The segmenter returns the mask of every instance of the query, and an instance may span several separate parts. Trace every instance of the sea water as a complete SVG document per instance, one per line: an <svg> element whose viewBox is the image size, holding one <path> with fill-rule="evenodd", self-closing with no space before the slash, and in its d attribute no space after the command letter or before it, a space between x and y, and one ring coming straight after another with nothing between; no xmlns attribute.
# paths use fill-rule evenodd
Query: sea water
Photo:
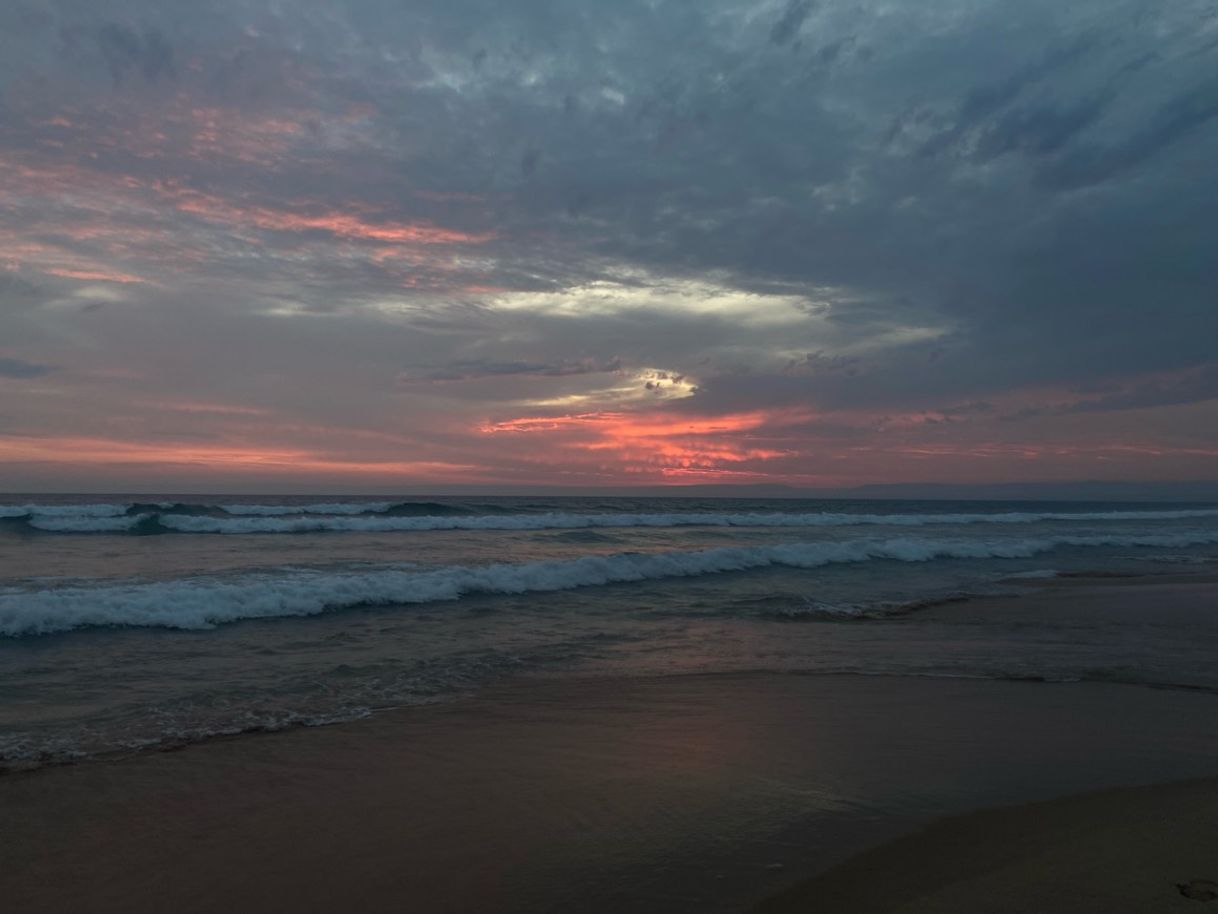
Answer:
<svg viewBox="0 0 1218 914"><path fill-rule="evenodd" d="M1093 679L1218 691L1218 629L1172 618L1044 621L1034 626L1002 617L950 623L920 609L973 595L1020 593L1058 575L1143 575L1218 565L1218 508L1213 505L684 498L362 498L145 496L0 497L0 766L21 767L228 734L353 719L384 708L449 699L509 676L640 676L749 670L1069 681Z"/></svg>

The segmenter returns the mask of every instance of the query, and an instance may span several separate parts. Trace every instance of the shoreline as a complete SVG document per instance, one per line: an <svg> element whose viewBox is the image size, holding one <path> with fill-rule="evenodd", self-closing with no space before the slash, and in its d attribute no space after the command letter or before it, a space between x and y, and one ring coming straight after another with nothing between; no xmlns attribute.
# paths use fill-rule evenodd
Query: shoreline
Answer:
<svg viewBox="0 0 1218 914"><path fill-rule="evenodd" d="M1211 775L1218 755L1218 699L1205 695L1089 683L1065 684L772 674L726 674L644 680L516 683L467 702L413 708L343 725L198 744L186 750L41 770L0 779L1 893L20 911L304 910L569 911L662 914L741 911L870 847L908 833L941 816L1106 787Z"/></svg>
<svg viewBox="0 0 1218 914"><path fill-rule="evenodd" d="M1196 604L1198 595L1218 601L1218 573L1207 568L1144 571L1136 573L1068 573L1049 578L999 578L994 586L1027 588L1016 591L979 592L930 598L882 617L886 619L919 618L959 622L970 616L993 612L999 617L1013 612L1025 622L1037 622L1062 609L1054 604L1073 604L1118 595L1127 598L1145 589L1164 591L1175 601ZM408 703L355 709L352 713L289 720L273 725L258 723L247 728L190 734L83 754L44 755L36 758L0 755L0 780L52 768L128 760L148 754L180 751L215 742L268 736L288 732L352 725L387 714L408 713L419 708L478 700L481 694L532 682L542 683L563 680L574 682L664 678L664 674L649 673L634 677L616 673L567 675L542 670L479 685L469 690ZM789 669L785 670L742 669L670 674L679 677L753 675L851 676L885 678L937 679L973 678L977 681L1001 681L1064 684L1079 682L1099 682L1145 688L1218 694L1218 685L1102 677L1057 679L1036 674L1001 676L957 676L950 674ZM836 619L843 624L866 624L871 617ZM72 637L74 633L59 633L47 637ZM1140 606L1125 606L1126 610L1140 611Z"/></svg>
<svg viewBox="0 0 1218 914"><path fill-rule="evenodd" d="M1188 798L1217 796L1218 754L1218 698L1212 692L1097 681L1063 682L783 672L714 672L640 678L517 678L454 701L397 708L341 724L216 737L197 743L0 776L0 894L21 911L125 912L398 910L673 914L802 911L832 895L832 911L993 912L1176 910L1143 884L1102 896L1105 907L1081 907L1076 896L1087 878L1120 884L1137 871L1117 838L1129 813L1170 830L1187 818L1187 802L1218 822L1218 806ZM1212 615L1215 578L1188 575L1117 581L1050 583L1020 597L985 598L929 608L926 613L964 623L997 612L1032 626L1047 616L1146 611L1188 619ZM1063 906L1012 907L1016 885L1047 882L1043 870L1059 881ZM1098 862L1077 856L1081 833L1113 852ZM1195 865L1172 880L1218 879ZM1171 833L1132 846L1173 847ZM871 892L878 878L888 887L878 900Z"/></svg>

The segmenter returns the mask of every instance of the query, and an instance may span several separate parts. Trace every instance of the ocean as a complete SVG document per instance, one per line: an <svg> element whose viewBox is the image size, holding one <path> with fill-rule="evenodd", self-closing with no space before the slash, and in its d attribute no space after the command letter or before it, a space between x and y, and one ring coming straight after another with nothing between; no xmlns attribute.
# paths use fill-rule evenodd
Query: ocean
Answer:
<svg viewBox="0 0 1218 914"><path fill-rule="evenodd" d="M1218 691L1218 622L1169 612L1142 617L1006 619L999 615L944 620L928 610L946 602L1027 592L1059 578L1205 572L1218 565L1218 506L1027 502L559 497L20 496L0 497L0 767L16 769L186 743L221 735L345 721L401 706L450 700L512 677L632 677L715 672L785 672L952 678L1119 682L1161 688Z"/></svg>

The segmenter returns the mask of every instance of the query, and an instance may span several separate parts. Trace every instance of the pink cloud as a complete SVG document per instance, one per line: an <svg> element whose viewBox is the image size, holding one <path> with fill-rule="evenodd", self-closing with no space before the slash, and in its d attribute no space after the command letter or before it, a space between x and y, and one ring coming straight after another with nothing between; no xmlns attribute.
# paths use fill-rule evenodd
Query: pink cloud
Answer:
<svg viewBox="0 0 1218 914"><path fill-rule="evenodd" d="M600 470L627 474L709 479L730 476L763 480L769 476L762 466L766 461L793 455L794 451L768 443L774 430L809 421L812 415L805 410L761 410L708 417L692 417L669 413L650 414L616 411L550 416L525 416L483 424L478 430L484 435L535 436L545 438L550 454L539 459L551 463L562 461L588 462L593 459Z"/></svg>
<svg viewBox="0 0 1218 914"><path fill-rule="evenodd" d="M77 269L61 267L45 267L42 272L52 275L86 281L98 281L124 284L141 283L147 282L144 278L123 272L101 269Z"/></svg>
<svg viewBox="0 0 1218 914"><path fill-rule="evenodd" d="M111 438L68 436L7 436L0 439L0 463L68 464L75 468L106 467L140 467L141 471L154 473L183 468L204 469L212 473L268 475L289 477L312 473L323 473L341 477L403 478L445 480L466 477L481 469L475 464L436 460L420 460L340 458L302 448L202 443L120 441Z"/></svg>
<svg viewBox="0 0 1218 914"><path fill-rule="evenodd" d="M298 232L322 231L338 238L360 241L403 244L434 245L477 244L494 238L493 233L474 233L444 228L422 222L405 222L393 220L372 220L359 213L334 210L303 212L256 205L244 206L193 191L165 186L166 193L173 198L176 209L211 221L275 231ZM384 257L385 251L378 251L377 256Z"/></svg>

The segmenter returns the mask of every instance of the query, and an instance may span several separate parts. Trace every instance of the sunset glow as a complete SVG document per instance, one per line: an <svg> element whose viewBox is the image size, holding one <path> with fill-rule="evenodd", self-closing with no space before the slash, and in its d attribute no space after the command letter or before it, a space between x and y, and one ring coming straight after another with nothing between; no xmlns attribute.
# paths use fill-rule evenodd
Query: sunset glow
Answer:
<svg viewBox="0 0 1218 914"><path fill-rule="evenodd" d="M1213 479L1218 419L1213 211L1199 171L1218 147L1202 29L1181 11L1155 10L1156 64L1139 63L1137 31L1092 43L1086 12L1065 24L1046 6L983 69L962 65L952 48L985 53L993 34L984 4L944 11L932 41L917 11L861 7L848 24L832 7L791 6L800 39L777 38L780 9L716 2L681 16L657 6L625 17L620 34L547 45L527 9L498 8L476 29L457 10L397 11L382 35L352 8L302 8L292 23L271 8L215 7L214 15L172 28L161 14L11 22L0 158L0 478L8 488L52 487L135 486L151 471L189 485L193 473L218 474L234 485L275 477L325 489L355 478L392 490L418 485L619 486L731 481L813 486L875 483ZM1059 52L1029 36L1062 32Z"/></svg>

